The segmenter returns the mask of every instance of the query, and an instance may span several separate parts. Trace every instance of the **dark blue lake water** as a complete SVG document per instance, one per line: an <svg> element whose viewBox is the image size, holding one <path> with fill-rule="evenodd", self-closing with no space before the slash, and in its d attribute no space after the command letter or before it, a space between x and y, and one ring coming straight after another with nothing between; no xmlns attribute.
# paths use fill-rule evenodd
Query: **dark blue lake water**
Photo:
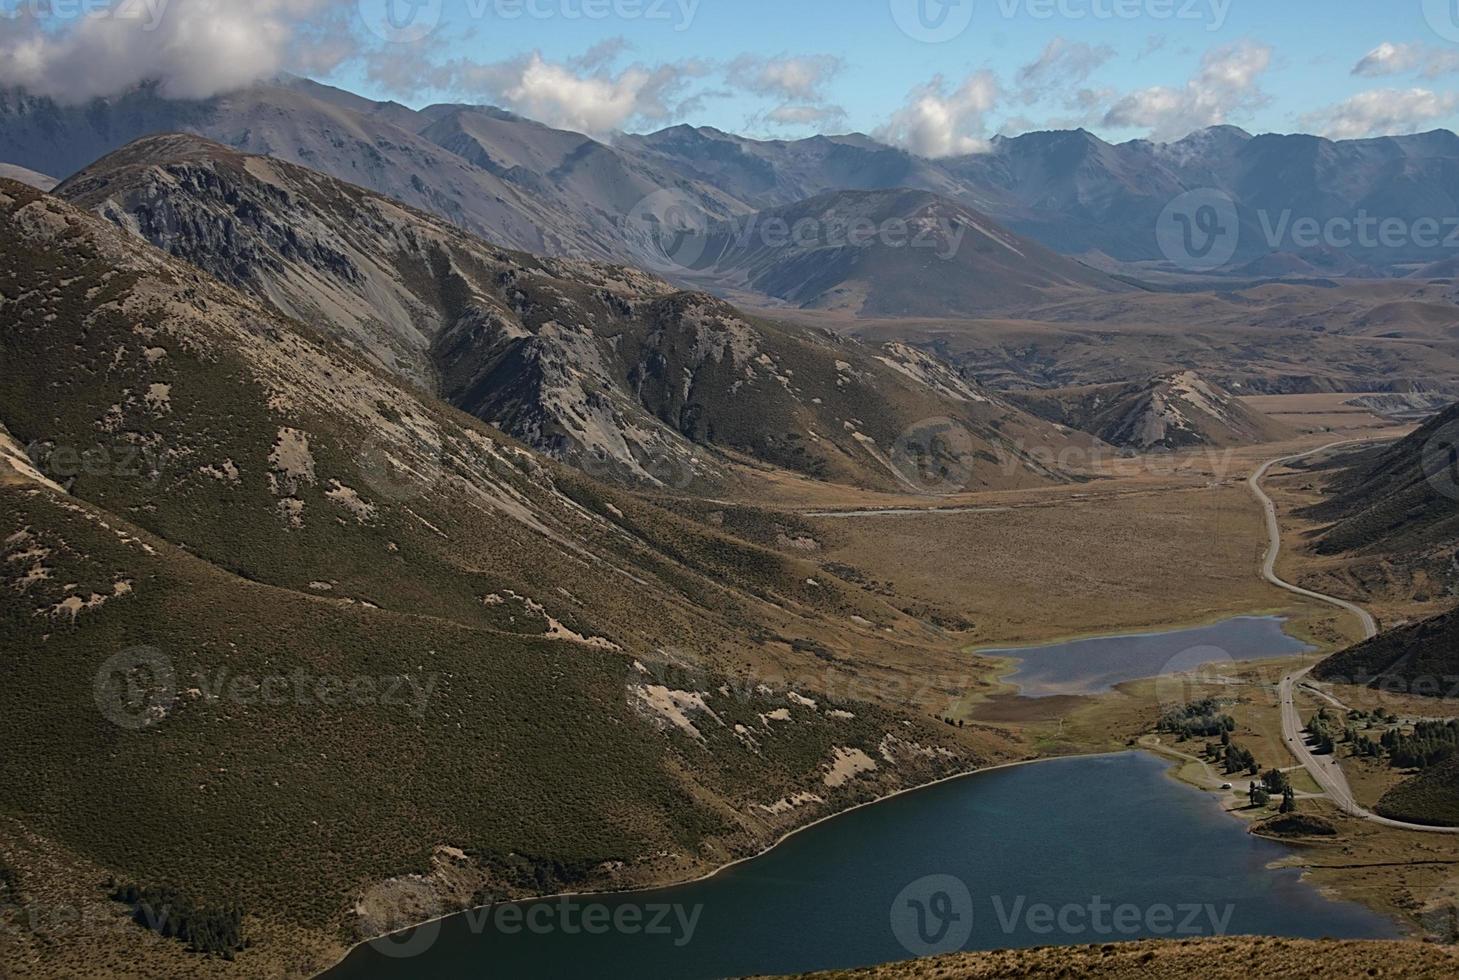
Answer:
<svg viewBox="0 0 1459 980"><path fill-rule="evenodd" d="M796 835L766 855L699 883L656 892L500 907L490 916L457 916L412 935L409 958L396 958L365 945L327 976L334 980L361 978L603 977L708 978L856 967L946 951L1103 942L1225 933L1310 937L1373 938L1398 936L1396 925L1362 907L1328 900L1291 870L1271 871L1267 865L1291 853L1282 845L1252 837L1209 796L1167 777L1165 763L1145 753L1052 761L975 775L857 810Z"/></svg>

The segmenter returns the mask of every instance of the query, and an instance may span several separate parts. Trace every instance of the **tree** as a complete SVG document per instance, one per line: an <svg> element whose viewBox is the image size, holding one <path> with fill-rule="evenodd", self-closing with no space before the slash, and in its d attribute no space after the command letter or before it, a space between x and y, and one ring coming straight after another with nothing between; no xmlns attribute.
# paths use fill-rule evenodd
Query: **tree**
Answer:
<svg viewBox="0 0 1459 980"><path fill-rule="evenodd" d="M1260 783L1254 782L1250 785L1249 794L1250 803L1254 807L1265 807L1270 804L1271 796Z"/></svg>
<svg viewBox="0 0 1459 980"><path fill-rule="evenodd" d="M1287 814L1295 812L1297 808L1295 793L1290 784L1283 793L1283 798L1280 810L1281 814Z"/></svg>

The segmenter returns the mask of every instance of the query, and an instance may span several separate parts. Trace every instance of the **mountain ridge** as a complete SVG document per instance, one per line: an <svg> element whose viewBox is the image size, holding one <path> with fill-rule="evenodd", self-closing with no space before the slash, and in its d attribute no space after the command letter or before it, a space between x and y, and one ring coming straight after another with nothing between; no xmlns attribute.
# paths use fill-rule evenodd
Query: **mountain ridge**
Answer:
<svg viewBox="0 0 1459 980"><path fill-rule="evenodd" d="M1286 211L1321 222L1355 218L1358 211L1412 222L1438 214L1459 214L1459 136L1444 130L1401 136L1336 141L1300 134L1249 134L1231 127L1213 127L1164 145L1138 139L1112 145L1085 130L1047 131L993 139L988 152L929 161L861 134L789 140L753 140L706 127L677 126L646 134L622 134L609 144L486 106L438 105L418 109L377 101L297 77L200 102L167 102L148 89L70 109L11 90L0 94L0 159L44 173L67 176L134 138L162 131L187 130L251 152L269 153L348 179L445 217L499 244L536 252L604 259L629 260L620 224L634 209L589 183L563 187L547 170L481 167L503 143L573 142L608 171L633 175L647 195L670 189L712 220L791 205L830 191L912 189L940 194L1064 255L1103 253L1138 270L1172 268L1156 237L1157 218L1184 193L1208 188L1231 197L1241 232L1227 273L1272 252L1302 251L1302 242L1269 241L1261 218ZM1417 242L1369 249L1356 242L1341 249L1355 264L1350 274L1406 274L1443 258ZM471 117L497 134L491 141L461 131L460 118Z"/></svg>
<svg viewBox="0 0 1459 980"><path fill-rule="evenodd" d="M1070 438L987 392L949 396L947 385L923 383L918 372L887 365L888 350L747 315L706 294L683 291L630 268L527 255L491 246L439 219L305 168L183 135L142 138L66 181L57 193L355 347L384 368L553 456L609 477L680 487L720 480L730 451L823 479L891 489L909 489L895 454L923 419L956 419L977 458L960 464L973 488L1011 481L1066 479L1014 448L1020 445L1065 445ZM986 459L1016 459L1014 471Z"/></svg>

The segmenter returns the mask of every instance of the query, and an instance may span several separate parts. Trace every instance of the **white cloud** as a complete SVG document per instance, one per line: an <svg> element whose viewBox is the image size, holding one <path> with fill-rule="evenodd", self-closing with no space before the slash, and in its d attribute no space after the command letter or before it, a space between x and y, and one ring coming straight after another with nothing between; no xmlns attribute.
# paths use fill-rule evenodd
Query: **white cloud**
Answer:
<svg viewBox="0 0 1459 980"><path fill-rule="evenodd" d="M636 123L656 124L678 118L695 103L685 92L692 80L710 70L705 63L687 61L650 67L636 63L616 72L605 66L601 53L594 49L582 58L563 63L550 62L539 52L492 64L458 61L443 64L429 73L432 86L454 90L474 98L483 98L549 126L574 130L597 136L608 136Z"/></svg>
<svg viewBox="0 0 1459 980"><path fill-rule="evenodd" d="M999 94L997 78L985 69L970 75L954 90L950 91L946 79L940 75L910 93L905 104L875 134L877 138L923 156L937 158L979 152L986 149L987 114L997 105Z"/></svg>
<svg viewBox="0 0 1459 980"><path fill-rule="evenodd" d="M1383 42L1362 58L1352 70L1352 75L1364 77L1379 77L1418 72L1428 79L1459 72L1459 51L1435 48L1423 44Z"/></svg>
<svg viewBox="0 0 1459 980"><path fill-rule="evenodd" d="M1033 104L1055 90L1064 90L1084 83L1093 72L1115 57L1115 50L1107 45L1093 46L1084 42L1071 42L1062 37L1055 37L1045 47L1038 58L1020 68L1016 80L1019 87L1019 100L1025 104Z"/></svg>
<svg viewBox="0 0 1459 980"><path fill-rule="evenodd" d="M1300 121L1302 126L1335 139L1347 139L1412 133L1454 116L1459 110L1459 94L1415 88L1407 90L1373 90L1361 93L1341 103L1304 115Z"/></svg>
<svg viewBox="0 0 1459 980"><path fill-rule="evenodd" d="M112 8L105 14L62 20L23 12L9 21L0 37L0 85L21 87L32 93L71 103L122 93L144 83L156 82L164 97L202 98L237 89L284 71L327 73L358 52L346 19L355 5L347 0L171 0L166 4L141 4ZM119 16L130 9L138 16Z"/></svg>
<svg viewBox="0 0 1459 980"><path fill-rule="evenodd" d="M760 57L752 55L741 55L726 67L726 81L751 93L778 98L786 102L820 102L824 97L824 87L831 79L842 71L844 64L841 59L830 55Z"/></svg>
<svg viewBox="0 0 1459 980"><path fill-rule="evenodd" d="M1203 57L1200 71L1182 87L1157 86L1131 93L1118 100L1105 115L1103 124L1115 128L1148 128L1150 137L1157 140L1177 140L1195 130L1228 122L1232 115L1264 104L1268 100L1260 87L1260 79L1272 64L1271 46L1251 41L1243 41L1211 50Z"/></svg>

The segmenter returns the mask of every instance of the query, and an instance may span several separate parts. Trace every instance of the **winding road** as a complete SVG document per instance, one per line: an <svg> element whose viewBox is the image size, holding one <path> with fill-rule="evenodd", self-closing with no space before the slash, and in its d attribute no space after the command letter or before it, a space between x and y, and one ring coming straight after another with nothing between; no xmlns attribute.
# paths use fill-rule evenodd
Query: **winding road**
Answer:
<svg viewBox="0 0 1459 980"><path fill-rule="evenodd" d="M1431 833L1459 834L1459 828L1436 827L1402 822L1382 817L1363 808L1355 799L1337 758L1319 759L1307 745L1302 722L1295 700L1295 689L1313 668L1309 667L1284 676L1279 686L1283 733L1289 749L1331 800L1345 812L1353 816L1398 829ZM1359 444L1366 439L1334 443L1306 452L1269 461L1256 471L1249 480L1249 487L1265 509L1269 542L1262 570L1264 578L1273 585L1295 594L1329 604L1354 614L1361 623L1366 640L1378 635L1378 624L1368 611L1351 602L1288 583L1277 574L1276 569L1282 546L1281 530L1275 503L1262 487L1263 482L1273 469L1344 446Z"/></svg>

